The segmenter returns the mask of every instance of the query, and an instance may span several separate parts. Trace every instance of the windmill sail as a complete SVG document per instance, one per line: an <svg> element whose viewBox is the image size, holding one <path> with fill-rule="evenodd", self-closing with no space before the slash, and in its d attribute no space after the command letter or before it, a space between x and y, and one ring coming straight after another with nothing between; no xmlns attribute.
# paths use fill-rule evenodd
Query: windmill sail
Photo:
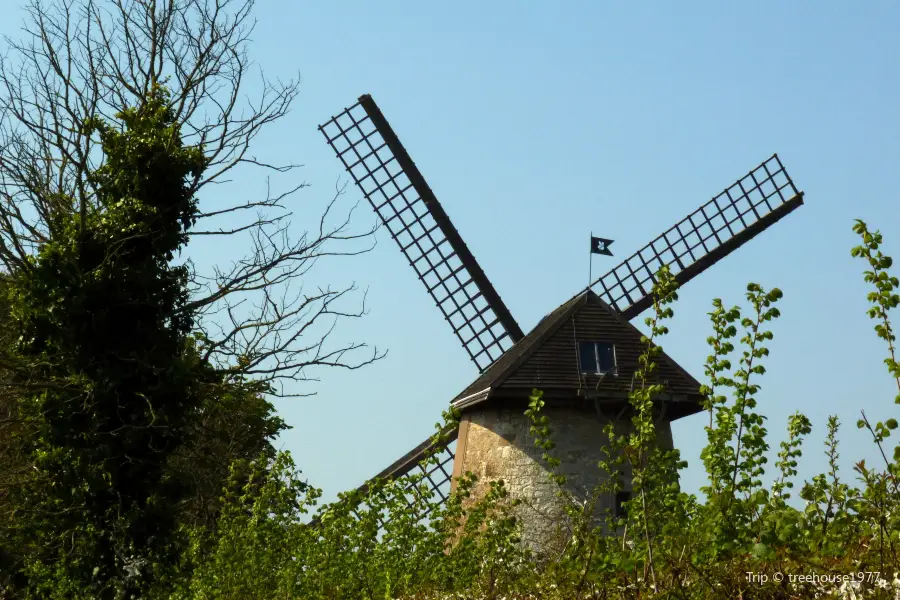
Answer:
<svg viewBox="0 0 900 600"><path fill-rule="evenodd" d="M679 284L683 285L803 204L803 193L798 191L777 155L775 154L706 203L594 282L590 288L629 321L652 304L652 290L656 274L663 265L668 265Z"/></svg>
<svg viewBox="0 0 900 600"><path fill-rule="evenodd" d="M442 505L449 498L457 437L459 430L455 426L453 429L445 430L446 438L435 444L433 438L429 437L376 475L373 479L397 479L415 471L424 475L423 481L435 495ZM433 453L437 460L426 466L422 465L429 453ZM363 492L367 490L369 486L368 482L358 489Z"/></svg>
<svg viewBox="0 0 900 600"><path fill-rule="evenodd" d="M482 372L524 334L455 228L441 205L370 95L360 96L358 103L332 118L319 128L400 248L442 313L473 362Z"/></svg>

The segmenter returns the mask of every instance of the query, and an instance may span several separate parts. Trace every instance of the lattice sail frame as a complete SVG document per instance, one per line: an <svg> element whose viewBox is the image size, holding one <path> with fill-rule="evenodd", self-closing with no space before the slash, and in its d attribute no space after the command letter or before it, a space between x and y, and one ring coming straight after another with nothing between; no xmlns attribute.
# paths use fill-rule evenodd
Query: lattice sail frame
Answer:
<svg viewBox="0 0 900 600"><path fill-rule="evenodd" d="M776 153L726 189L594 282L591 286L605 302L629 320L635 317L652 304L652 291L655 281L655 275L663 265L667 265L681 286L692 279L801 205L803 193L799 193Z"/></svg>
<svg viewBox="0 0 900 600"><path fill-rule="evenodd" d="M397 479L408 475L417 470L423 476L418 485L426 484L439 500L422 516L427 518L435 506L444 507L451 494L453 466L456 451L458 428L445 429L442 441L435 445L431 436L357 489L364 496L374 479ZM411 507L414 499L420 492L411 482L403 491L407 505ZM430 449L437 460L425 464L427 455ZM382 527L388 522L387 515L381 514L378 521ZM361 515L358 510L352 510L358 519ZM361 505L364 509L368 508L364 501ZM310 524L315 524L315 518Z"/></svg>
<svg viewBox="0 0 900 600"><path fill-rule="evenodd" d="M452 481L453 466L457 441L458 429L454 429L448 432L449 436L434 447L431 438L422 443L377 475L374 479L394 479L409 475L417 470L423 476L419 484L425 483L439 500L434 506L443 506L449 498ZM414 497L419 495L419 490L411 483L404 489L405 499L408 506L412 507ZM429 449L433 449L436 460L425 465L425 459ZM360 488L364 492L369 484L366 484ZM381 518L382 525L388 521ZM430 508L424 516L429 516Z"/></svg>
<svg viewBox="0 0 900 600"><path fill-rule="evenodd" d="M380 110L369 95L363 95L358 102L318 127L396 242L479 371L483 371L524 335L522 331L476 261Z"/></svg>

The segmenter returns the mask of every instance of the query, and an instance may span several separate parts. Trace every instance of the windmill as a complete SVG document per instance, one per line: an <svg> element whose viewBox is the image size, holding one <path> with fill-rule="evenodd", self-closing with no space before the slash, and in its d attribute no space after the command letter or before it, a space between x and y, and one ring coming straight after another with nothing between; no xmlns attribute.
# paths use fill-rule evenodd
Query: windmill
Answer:
<svg viewBox="0 0 900 600"><path fill-rule="evenodd" d="M523 500L521 518L526 543L537 546L561 516L561 507L548 485L538 452L528 438L528 422L523 412L532 388L544 390L562 470L573 493L582 494L599 482L600 470L596 467L605 423L627 428L628 391L641 349L640 332L629 322L651 305L654 275L665 264L683 285L803 204L803 193L798 191L776 154L769 158L550 313L527 336L518 325L371 96L363 94L356 103L318 127L408 261L480 374L450 402L462 412L460 424L440 451L438 463L425 474L430 487L445 501L456 477L470 470L485 480L503 478L513 496ZM701 411L700 384L666 354L659 356L659 376L668 389L655 401L659 445L672 447L671 421ZM382 479L402 476L417 468L430 445L430 437L376 475ZM602 498L599 507L616 510L629 498L627 478L625 491L613 498Z"/></svg>

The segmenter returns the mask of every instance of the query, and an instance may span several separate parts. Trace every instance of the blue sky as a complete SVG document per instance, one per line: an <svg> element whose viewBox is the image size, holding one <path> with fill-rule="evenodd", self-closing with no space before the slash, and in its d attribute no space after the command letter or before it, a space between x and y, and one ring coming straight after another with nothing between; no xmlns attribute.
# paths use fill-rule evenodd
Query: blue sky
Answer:
<svg viewBox="0 0 900 600"><path fill-rule="evenodd" d="M273 0L258 4L252 56L272 76L302 75L301 93L291 114L259 140L259 156L301 162L311 187L297 196L297 233L330 195L343 171L315 127L365 93L372 94L520 325L526 330L585 284L588 232L614 239L617 258L626 257L776 151L799 188L806 192L806 205L682 289L665 351L702 380L711 299L740 304L748 281L785 291L758 404L768 420L773 454L791 413L802 410L814 422L799 472L807 478L825 469L822 443L827 415L836 413L845 424L840 436L843 477L851 480L853 461L878 456L865 435L854 427L861 408L873 419L897 415L894 384L881 361L887 351L868 318L861 262L850 257L852 219L861 217L887 235L886 253L900 257L900 235L895 176L900 158L900 4L888 2L625 3L621 2L280 2ZM392 241L381 231L376 249L362 257L321 264L317 277L338 284L353 282L368 290L369 315L346 326L338 335L390 350L386 359L359 372L322 372L314 397L277 402L279 412L293 428L280 439L313 484L324 488L326 498L361 483L428 435L442 408L478 374ZM690 464L682 479L685 490L696 492L705 480L700 460L704 414L675 422L674 440ZM0 0L3 33L13 33L15 0ZM229 195L260 190L260 180L238 180ZM197 262L218 261L228 253L195 249ZM617 263L597 257L595 274ZM359 226L372 223L372 214L364 205Z"/></svg>

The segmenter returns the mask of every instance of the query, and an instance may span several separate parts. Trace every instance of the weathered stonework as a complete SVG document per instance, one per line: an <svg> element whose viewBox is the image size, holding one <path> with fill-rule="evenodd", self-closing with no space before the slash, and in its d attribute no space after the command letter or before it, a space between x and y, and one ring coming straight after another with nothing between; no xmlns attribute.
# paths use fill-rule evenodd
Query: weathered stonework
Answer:
<svg viewBox="0 0 900 600"><path fill-rule="evenodd" d="M524 408L497 408L480 407L464 413L454 472L459 474L471 471L479 477L479 484L474 496L483 492L492 480L503 480L512 497L522 501L515 510L523 530L523 543L538 551L553 550L569 530L561 499L556 494L558 487L548 479L546 466L541 458L543 450L534 446L534 439L529 433L530 421L524 414ZM603 430L615 415L605 415L595 410L544 407L542 414L548 416L555 447L552 454L561 460L560 472L567 477L566 490L579 500L585 501L591 492L607 475L596 465L606 457L602 449L608 442ZM658 444L664 448L672 448L671 424L665 419L657 419ZM614 500L609 494L602 494L595 508L597 515L604 515L606 509L612 507ZM632 427L629 421L621 420L617 422L618 433L625 433ZM625 491L630 491L630 473L626 466L624 476Z"/></svg>

